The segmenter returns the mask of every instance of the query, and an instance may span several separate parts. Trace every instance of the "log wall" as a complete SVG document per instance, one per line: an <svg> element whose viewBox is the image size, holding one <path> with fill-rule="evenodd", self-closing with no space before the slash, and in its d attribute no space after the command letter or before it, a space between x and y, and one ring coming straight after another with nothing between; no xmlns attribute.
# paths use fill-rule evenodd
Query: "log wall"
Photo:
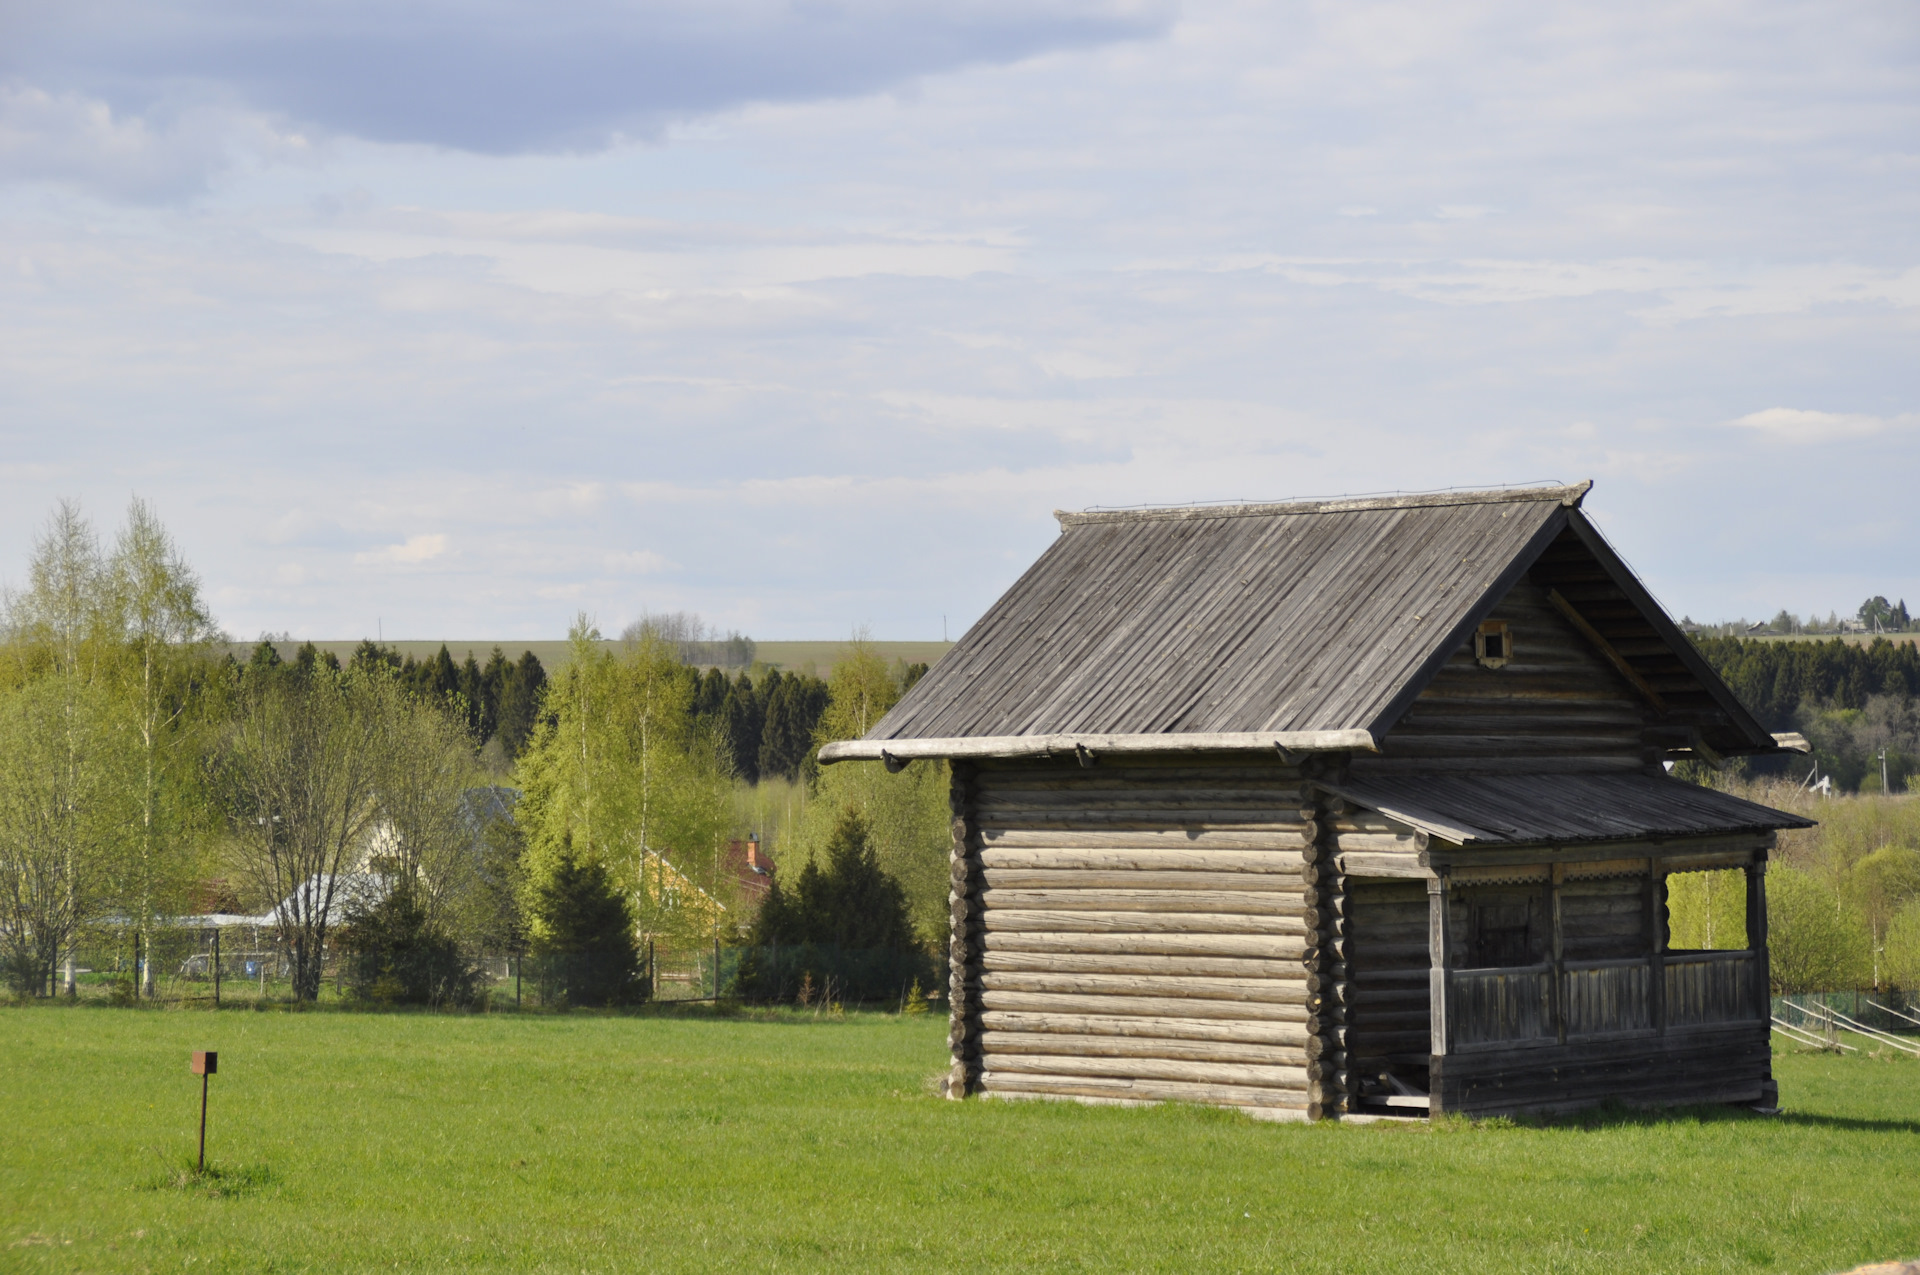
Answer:
<svg viewBox="0 0 1920 1275"><path fill-rule="evenodd" d="M1489 616L1508 623L1512 657L1503 668L1486 668L1475 662L1471 640L1454 653L1382 741L1382 754L1355 756L1353 774L1397 770L1534 773L1641 769L1658 763L1663 749L1655 734L1652 706L1549 602L1546 589L1522 580Z"/></svg>
<svg viewBox="0 0 1920 1275"><path fill-rule="evenodd" d="M1344 1099L1344 967L1338 959L1343 894L1323 848L1322 814L1300 768L1263 754L1208 759L1144 757L986 761L954 764L952 1064L947 1093L1133 1101L1192 1101L1237 1107L1274 1118L1310 1118L1338 1112Z"/></svg>

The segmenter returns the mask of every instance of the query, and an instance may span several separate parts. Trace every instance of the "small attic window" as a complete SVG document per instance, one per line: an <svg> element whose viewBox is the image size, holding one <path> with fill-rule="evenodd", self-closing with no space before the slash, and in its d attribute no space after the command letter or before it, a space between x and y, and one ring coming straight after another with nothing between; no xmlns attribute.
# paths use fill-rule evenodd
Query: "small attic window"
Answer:
<svg viewBox="0 0 1920 1275"><path fill-rule="evenodd" d="M1506 621L1489 620L1481 623L1474 637L1474 655L1477 662L1485 667L1497 669L1506 665L1511 657L1511 650L1509 626Z"/></svg>

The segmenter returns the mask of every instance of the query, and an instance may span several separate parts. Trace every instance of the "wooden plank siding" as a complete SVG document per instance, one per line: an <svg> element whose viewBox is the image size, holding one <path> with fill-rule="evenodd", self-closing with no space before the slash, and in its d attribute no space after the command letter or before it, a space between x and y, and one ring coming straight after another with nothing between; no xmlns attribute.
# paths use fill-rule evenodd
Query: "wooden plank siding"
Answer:
<svg viewBox="0 0 1920 1275"><path fill-rule="evenodd" d="M1011 759L954 764L952 1094L1138 1101L1196 1101L1239 1107L1273 1119L1331 1115L1341 1101L1340 965L1325 952L1328 923L1338 921L1338 884L1321 851L1320 812L1299 768L1267 756L1231 757L1201 766L1188 757L1107 758L1088 768L1071 759Z"/></svg>

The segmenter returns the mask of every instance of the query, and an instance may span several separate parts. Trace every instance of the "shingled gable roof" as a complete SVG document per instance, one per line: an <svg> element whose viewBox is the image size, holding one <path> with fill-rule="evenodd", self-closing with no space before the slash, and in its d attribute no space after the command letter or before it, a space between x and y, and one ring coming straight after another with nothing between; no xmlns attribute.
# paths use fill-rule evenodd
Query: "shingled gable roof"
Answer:
<svg viewBox="0 0 1920 1275"><path fill-rule="evenodd" d="M1060 537L863 740L831 744L819 756L823 762L857 759L1212 749L1369 750L1514 584L1532 570L1626 675L1715 752L1763 751L1774 745L1577 509L1591 483L1570 486L1258 505L1059 514Z"/></svg>

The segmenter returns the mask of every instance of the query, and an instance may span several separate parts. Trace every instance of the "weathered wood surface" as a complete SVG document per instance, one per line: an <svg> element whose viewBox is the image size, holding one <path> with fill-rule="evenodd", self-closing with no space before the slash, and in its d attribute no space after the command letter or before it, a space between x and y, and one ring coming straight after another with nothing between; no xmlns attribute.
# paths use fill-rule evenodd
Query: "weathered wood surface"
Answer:
<svg viewBox="0 0 1920 1275"><path fill-rule="evenodd" d="M1592 1035L1652 1029L1653 1023L1650 964L1645 958L1633 961L1584 964L1569 963L1563 975L1564 1012L1569 1039Z"/></svg>
<svg viewBox="0 0 1920 1275"><path fill-rule="evenodd" d="M1355 756L1354 775L1408 768L1546 772L1561 767L1579 770L1638 770L1647 763L1655 714L1635 685L1550 601L1548 590L1523 579L1509 590L1490 615L1508 623L1512 654L1504 668L1488 669L1476 663L1470 641L1462 643L1383 738L1378 756Z"/></svg>
<svg viewBox="0 0 1920 1275"><path fill-rule="evenodd" d="M1246 980L1279 979L1302 981L1302 967L1298 958L1287 960L1101 953L1038 953L995 950L986 952L981 962L986 971L1129 974L1148 974L1166 977L1188 976Z"/></svg>
<svg viewBox="0 0 1920 1275"><path fill-rule="evenodd" d="M989 1042L985 1065L989 1070L1053 1076L1118 1077L1200 1084L1257 1086L1264 1088L1304 1089L1309 1082L1304 1060L1296 1066L1218 1062L1138 1056L1118 1057L1088 1054L1070 1057L1049 1053L1018 1053L1002 1050L999 1042Z"/></svg>
<svg viewBox="0 0 1920 1275"><path fill-rule="evenodd" d="M1291 1047L1261 1044L1100 1035L993 1031L984 1038L985 1055L1054 1056L1063 1058L1148 1059L1270 1067L1285 1066L1297 1069L1305 1076L1314 1064L1303 1045Z"/></svg>
<svg viewBox="0 0 1920 1275"><path fill-rule="evenodd" d="M978 994L984 1009L1107 1016L1179 1017L1186 1016L1206 1020L1242 1020L1305 1023L1310 1017L1304 1003L1272 1003L1247 999L1218 1000L1193 997L1164 998L1129 994L1074 994L984 988Z"/></svg>
<svg viewBox="0 0 1920 1275"><path fill-rule="evenodd" d="M1147 1102L1179 1102L1251 1108L1294 1108L1304 1112L1310 1103L1305 1088L1258 1087L1243 1085L1181 1083L1171 1081L1115 1077L1042 1075L1029 1072L988 1071L982 1072L981 1087L987 1092L1103 1098L1130 1098Z"/></svg>
<svg viewBox="0 0 1920 1275"><path fill-rule="evenodd" d="M1103 890L1108 889L1253 893L1270 894L1298 894L1303 885L1300 872L1166 871L1132 870L1001 868L986 868L981 875L987 890Z"/></svg>
<svg viewBox="0 0 1920 1275"><path fill-rule="evenodd" d="M1019 991L1049 994L1197 998L1211 1002L1234 1001L1305 1005L1308 994L1303 970L1290 979L1209 978L1184 975L1011 971L991 969L982 974L981 982L987 996L1000 991Z"/></svg>
<svg viewBox="0 0 1920 1275"><path fill-rule="evenodd" d="M1071 1036L1132 1037L1173 1043L1203 1041L1305 1049L1310 1038L1302 1022L1275 1022L1240 1020L1213 1020L1188 1017L1132 1016L992 1010L983 1014L982 1023L988 1031L1027 1035L1052 1033Z"/></svg>
<svg viewBox="0 0 1920 1275"><path fill-rule="evenodd" d="M1175 844L1152 848L1076 847L1025 847L987 846L980 851L979 862L986 869L1032 868L1057 870L1084 869L1104 871L1215 871L1297 877L1306 862L1296 849L1184 849Z"/></svg>
<svg viewBox="0 0 1920 1275"><path fill-rule="evenodd" d="M1749 1023L1730 1027L1700 1028L1664 1036L1638 1035L1624 1039L1591 1039L1532 1047L1453 1054L1434 1061L1433 1075L1435 1110L1453 1113L1498 1114L1575 1109L1611 1099L1644 1104L1755 1102L1771 1067L1767 1026Z"/></svg>
<svg viewBox="0 0 1920 1275"><path fill-rule="evenodd" d="M1279 826L1269 829L1182 829L1177 827L1130 830L1071 830L1024 828L981 824L980 837L988 852L1017 849L1063 850L1076 849L1110 852L1117 850L1166 851L1204 850L1227 851L1299 851L1313 839L1304 835L1299 826Z"/></svg>
<svg viewBox="0 0 1920 1275"><path fill-rule="evenodd" d="M987 952L1048 952L1106 954L1161 954L1171 956L1226 956L1299 961L1309 941L1305 931L1294 934L1145 933L1020 931L988 930L980 935L980 950Z"/></svg>
<svg viewBox="0 0 1920 1275"><path fill-rule="evenodd" d="M1306 927L1299 917L1199 912L1081 911L1028 909L990 909L982 917L987 931L1017 931L1141 933L1302 934Z"/></svg>
<svg viewBox="0 0 1920 1275"><path fill-rule="evenodd" d="M1555 1035L1550 1001L1552 977L1547 966L1452 971L1447 991L1448 1009L1447 1030L1451 1053L1483 1046L1544 1039Z"/></svg>
<svg viewBox="0 0 1920 1275"><path fill-rule="evenodd" d="M1666 1021L1670 1027L1757 1021L1755 982L1756 961L1750 951L1696 953L1668 951L1664 957Z"/></svg>
<svg viewBox="0 0 1920 1275"><path fill-rule="evenodd" d="M1303 905L1300 892L1260 892L1099 888L1030 890L989 888L977 896L989 912L1060 911L1119 913L1205 912L1223 916L1298 916Z"/></svg>

